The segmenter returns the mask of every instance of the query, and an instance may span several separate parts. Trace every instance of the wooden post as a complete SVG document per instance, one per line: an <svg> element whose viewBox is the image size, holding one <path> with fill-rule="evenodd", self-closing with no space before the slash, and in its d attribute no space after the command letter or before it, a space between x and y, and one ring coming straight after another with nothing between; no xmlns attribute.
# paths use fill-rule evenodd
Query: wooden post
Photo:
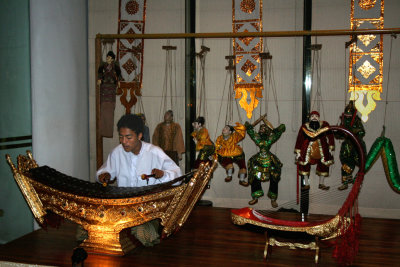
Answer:
<svg viewBox="0 0 400 267"><path fill-rule="evenodd" d="M185 41L185 145L186 149L185 156L185 170L186 172L190 171L194 164L195 158L195 146L190 133L191 125L194 120L196 116L196 64L195 39L191 38L187 38ZM185 30L187 34L191 34L195 33L195 0L185 0L185 8L186 28Z"/></svg>
<svg viewBox="0 0 400 267"><path fill-rule="evenodd" d="M101 39L97 37L96 36L95 43L95 67L96 73L95 77L96 99L96 168L98 169L102 166L103 162L103 141L99 131L100 127L100 92L99 85L97 85L98 78L98 74L97 71L100 65L101 59Z"/></svg>
<svg viewBox="0 0 400 267"><path fill-rule="evenodd" d="M309 112L310 112L312 74L311 57L311 36L303 36L303 72L302 107L302 123L305 123L307 121ZM310 31L312 24L312 0L304 0L304 11L303 30L306 31ZM304 214L308 214L309 206L309 189L305 190L301 190L300 208L300 212ZM301 179L299 176L297 179ZM301 185L304 183L301 181Z"/></svg>

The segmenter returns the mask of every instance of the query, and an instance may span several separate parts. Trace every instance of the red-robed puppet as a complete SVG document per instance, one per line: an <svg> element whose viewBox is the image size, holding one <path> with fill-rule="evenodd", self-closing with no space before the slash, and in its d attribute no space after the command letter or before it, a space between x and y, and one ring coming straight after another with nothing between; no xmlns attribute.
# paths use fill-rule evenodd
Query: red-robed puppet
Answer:
<svg viewBox="0 0 400 267"><path fill-rule="evenodd" d="M316 111L312 111L310 114L310 121L302 125L298 134L294 151L296 155L295 161L298 166L299 173L302 177L303 185L302 183L303 189L309 189L309 178L311 166L317 164L316 173L319 177L319 189L325 190L329 190L329 186L324 185L324 178L329 176L329 166L334 163L333 152L335 148L334 137L333 133L330 131L326 131L326 127L328 127L329 123L325 121L320 121L320 114Z"/></svg>

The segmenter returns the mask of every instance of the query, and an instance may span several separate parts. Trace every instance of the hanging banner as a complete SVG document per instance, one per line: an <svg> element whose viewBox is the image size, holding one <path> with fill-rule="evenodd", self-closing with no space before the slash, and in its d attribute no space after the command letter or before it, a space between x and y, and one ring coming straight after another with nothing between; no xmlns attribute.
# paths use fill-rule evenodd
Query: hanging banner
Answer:
<svg viewBox="0 0 400 267"><path fill-rule="evenodd" d="M251 118L253 110L258 106L259 100L262 96L263 85L262 82L262 68L260 54L263 49L263 41L261 37L246 37L242 38L233 38L233 53L235 57L235 83L234 87L235 91L235 98L240 99L239 104L246 112L248 118ZM233 0L233 10L232 15L233 31L234 33L245 32L262 32L262 0Z"/></svg>
<svg viewBox="0 0 400 267"><path fill-rule="evenodd" d="M119 39L117 47L117 56L121 69L121 74L124 81L119 84L122 90L122 95L120 98L121 104L125 106L127 114L131 112L131 107L137 103L137 96L141 96L143 61L144 39ZM145 22L146 0L119 0L119 11L118 34L144 34ZM129 101L127 95L129 94Z"/></svg>
<svg viewBox="0 0 400 267"><path fill-rule="evenodd" d="M369 113L375 109L376 105L375 100L381 100L380 93L382 92L383 68L383 35L371 35L358 35L356 41L350 46L349 67L349 86L350 100L354 100L357 109L362 115L362 121L367 122ZM383 29L384 23L384 0L351 0L351 30L362 29Z"/></svg>

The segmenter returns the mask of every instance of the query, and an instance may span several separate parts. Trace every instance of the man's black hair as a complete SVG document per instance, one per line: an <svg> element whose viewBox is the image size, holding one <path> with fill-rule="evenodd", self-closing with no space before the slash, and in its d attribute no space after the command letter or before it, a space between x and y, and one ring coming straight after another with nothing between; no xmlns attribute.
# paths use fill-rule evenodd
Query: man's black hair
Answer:
<svg viewBox="0 0 400 267"><path fill-rule="evenodd" d="M112 52L114 51L109 51L107 54L107 56L109 56L113 58L115 61L115 57L116 57L114 53Z"/></svg>
<svg viewBox="0 0 400 267"><path fill-rule="evenodd" d="M169 113L173 118L174 114L173 116L173 111L171 110L167 110L166 113Z"/></svg>
<svg viewBox="0 0 400 267"><path fill-rule="evenodd" d="M138 135L141 133L143 134L144 124L143 120L140 116L132 114L124 114L119 120L117 124L117 127L118 131L122 128L128 128L133 131Z"/></svg>

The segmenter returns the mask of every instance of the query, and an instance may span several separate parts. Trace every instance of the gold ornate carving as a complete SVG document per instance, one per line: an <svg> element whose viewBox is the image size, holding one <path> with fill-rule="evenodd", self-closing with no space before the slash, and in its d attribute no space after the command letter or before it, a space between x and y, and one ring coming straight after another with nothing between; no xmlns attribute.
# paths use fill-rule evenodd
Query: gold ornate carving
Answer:
<svg viewBox="0 0 400 267"><path fill-rule="evenodd" d="M296 227L290 226L286 226L271 224L264 223L246 218L235 214L231 212L231 218L233 223L238 225L251 224L265 228L276 230L284 231L297 232L304 232L311 235L320 237L322 240L326 240L334 238L338 235L337 231L340 220L340 216L338 215L329 220L324 223L313 226ZM348 222L349 220L348 218L343 221Z"/></svg>
<svg viewBox="0 0 400 267"><path fill-rule="evenodd" d="M240 8L243 12L248 13L252 13L255 9L255 0L242 0L240 4Z"/></svg>
<svg viewBox="0 0 400 267"><path fill-rule="evenodd" d="M88 238L81 244L88 252L93 253L116 255L124 255L134 248L128 237L123 237L119 234L123 229L132 227L156 219L160 219L163 226L163 236L168 236L178 230L186 220L195 204L200 197L209 181L217 164L215 160L213 166L202 165L189 182L157 193L152 193L132 198L108 199L94 198L76 195L58 190L43 184L30 178L29 168L38 166L33 160L23 156L18 157L19 165L16 169L9 156L7 158L15 179L36 219L42 224L45 211L49 210L67 219L79 224L88 231Z"/></svg>
<svg viewBox="0 0 400 267"><path fill-rule="evenodd" d="M246 112L247 117L250 118L252 117L252 113L254 109L258 106L259 100L255 97L261 95L262 98L261 88L237 88L236 91L235 98L238 99L240 98L239 103L240 105ZM250 99L250 102L248 102L248 99Z"/></svg>
<svg viewBox="0 0 400 267"><path fill-rule="evenodd" d="M376 68L372 65L371 64L367 59L357 70L361 73L363 77L367 79L368 77L376 71Z"/></svg>
<svg viewBox="0 0 400 267"><path fill-rule="evenodd" d="M292 249L298 248L316 250L315 257L315 263L318 263L319 257L319 240L326 240L336 238L340 233L338 229L340 224L343 223L345 231L350 224L350 218L342 218L338 215L331 219L321 224L310 226L299 227L297 226L285 226L273 224L264 223L231 213L231 218L233 223L237 225L251 224L254 225L273 230L276 230L286 232L303 232L315 237L315 241L309 243L293 242L285 242L279 241L272 236L268 236L268 230L266 233L266 243L264 251L264 258L266 259L268 255L268 246L286 246Z"/></svg>
<svg viewBox="0 0 400 267"><path fill-rule="evenodd" d="M316 249L317 247L316 242L314 242L314 241L307 244L302 243L290 242L281 242L272 237L270 237L269 240L269 244L272 246L287 246L291 249L301 248L302 249Z"/></svg>
<svg viewBox="0 0 400 267"><path fill-rule="evenodd" d="M247 117L251 119L253 110L257 107L259 100L256 98L262 98L263 83L262 78L262 65L259 55L263 50L263 40L259 37L242 37L233 39L233 53L235 57L235 83L234 87L236 99L240 99L239 104L246 112ZM262 31L262 0L241 0L243 1L233 0L233 13L232 20L234 32L258 32Z"/></svg>
<svg viewBox="0 0 400 267"><path fill-rule="evenodd" d="M358 42L353 43L350 47L349 66L349 90L352 100L359 99L364 99L364 94L368 102L366 105L361 101L356 102L356 108L361 113L364 122L368 121L368 115L374 110L376 105L374 101L380 99L380 92L382 92L383 68L383 35L361 35L357 36ZM351 29L355 30L360 28L365 29L383 29L384 23L384 0L351 0ZM370 92L375 90L375 93Z"/></svg>
<svg viewBox="0 0 400 267"><path fill-rule="evenodd" d="M367 10L371 9L376 4L376 0L359 0L358 3L358 4L362 9Z"/></svg>
<svg viewBox="0 0 400 267"><path fill-rule="evenodd" d="M273 237L267 237L266 245L265 248L264 252L264 256L265 260L267 258L268 246L277 246L282 247L286 246L290 249L298 249L296 248L305 249L316 250L315 257L315 263L318 264L319 256L319 252L318 237L315 238L315 241L311 241L310 243L288 242L283 242L279 241Z"/></svg>
<svg viewBox="0 0 400 267"><path fill-rule="evenodd" d="M371 41L375 40L377 36L375 35L359 35L358 38L365 46L368 46L371 42Z"/></svg>
<svg viewBox="0 0 400 267"><path fill-rule="evenodd" d="M43 224L46 212L40 199L33 187L29 182L25 176L21 175L21 173L26 171L32 167L37 167L37 163L35 161L25 157L19 156L17 160L18 162L18 170L14 165L9 155L7 155L6 158L9 165L12 171L14 178L22 193L35 218L39 224ZM30 151L27 151L29 157L32 158L32 155Z"/></svg>

